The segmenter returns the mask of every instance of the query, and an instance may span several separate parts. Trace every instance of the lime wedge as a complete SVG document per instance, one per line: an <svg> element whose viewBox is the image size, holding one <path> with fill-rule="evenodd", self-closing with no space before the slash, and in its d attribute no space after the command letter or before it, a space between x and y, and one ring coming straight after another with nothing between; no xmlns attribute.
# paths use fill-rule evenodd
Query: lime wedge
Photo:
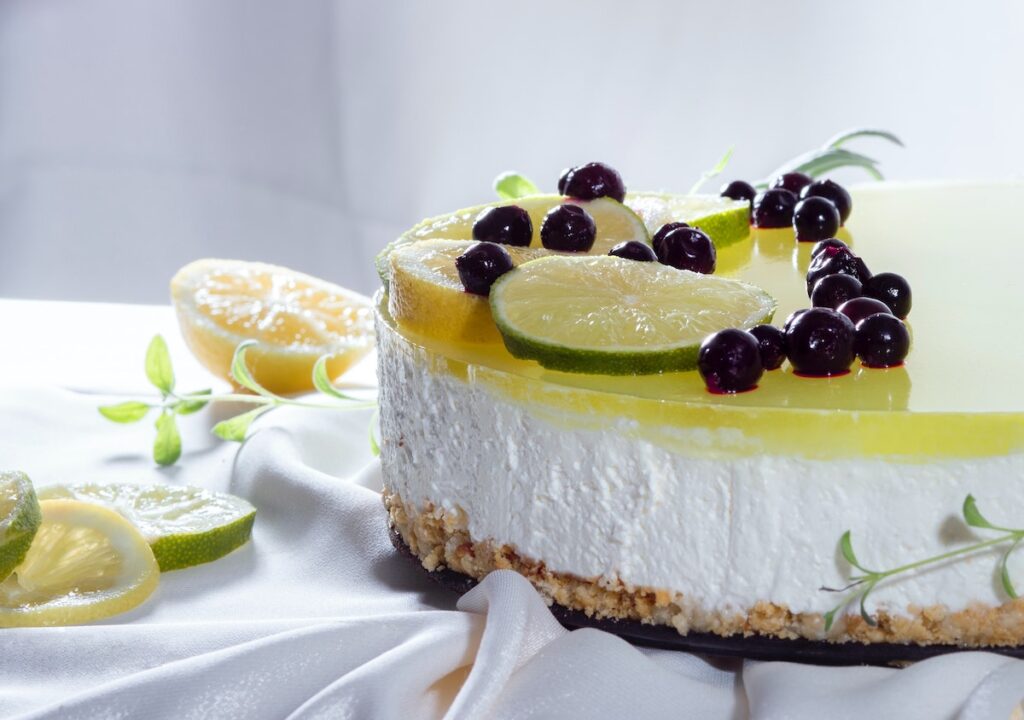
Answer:
<svg viewBox="0 0 1024 720"><path fill-rule="evenodd" d="M615 257L553 256L528 262L499 278L491 288L490 301L493 317L512 356L536 360L544 367L570 372L598 374L645 374L695 369L700 344L707 335L726 328L747 328L770 320L776 307L775 299L759 288L736 280L678 270L658 263L629 261Z"/></svg>
<svg viewBox="0 0 1024 720"><path fill-rule="evenodd" d="M42 520L28 552L13 574L0 584L0 627L50 626L74 624L102 619L135 608L151 595L159 581L159 570L152 551L137 529L123 517L104 507L72 500L46 500L39 504Z"/></svg>
<svg viewBox="0 0 1024 720"><path fill-rule="evenodd" d="M6 579L23 560L41 523L41 512L33 486L27 475L21 472L7 471L0 471L0 582Z"/></svg>
<svg viewBox="0 0 1024 720"><path fill-rule="evenodd" d="M180 569L213 561L241 546L250 539L256 511L250 503L235 496L192 487L175 487L163 485L141 486L126 484L81 484L50 487L39 492L43 499L68 498L103 506L115 511L132 523L151 546L161 571Z"/></svg>
<svg viewBox="0 0 1024 720"><path fill-rule="evenodd" d="M516 205L526 210L530 216L533 227L533 237L530 247L541 248L540 230L544 217L548 211L560 204L573 203L584 207L594 220L596 227L596 240L589 254L602 255L618 243L630 240L638 240L650 244L650 238L643 221L628 207L609 198L601 198L590 201L581 201L557 195L535 195L508 201L497 202L464 209L448 214L424 220L387 246L376 258L377 271L386 287L389 281L389 256L397 246L428 239L472 240L472 227L479 214L487 208L508 205Z"/></svg>
<svg viewBox="0 0 1024 720"><path fill-rule="evenodd" d="M737 201L722 197L709 195L682 195L666 193L639 192L626 194L625 204L641 217L652 237L665 224L672 222L685 222L702 230L711 238L717 248L723 248L749 237L749 204L745 201Z"/></svg>
<svg viewBox="0 0 1024 720"><path fill-rule="evenodd" d="M444 341L469 342L501 342L492 318L487 298L465 292L455 265L456 258L476 243L469 240L458 241L431 239L398 246L390 255L389 313L405 329ZM551 251L539 248L505 246L515 264L549 255Z"/></svg>

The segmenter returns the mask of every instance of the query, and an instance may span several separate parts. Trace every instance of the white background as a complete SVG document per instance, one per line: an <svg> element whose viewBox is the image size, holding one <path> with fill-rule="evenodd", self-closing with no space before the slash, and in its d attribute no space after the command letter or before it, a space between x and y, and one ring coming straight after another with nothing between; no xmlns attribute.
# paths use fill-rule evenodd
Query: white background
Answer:
<svg viewBox="0 0 1024 720"><path fill-rule="evenodd" d="M868 141L861 149L880 158L892 179L1020 176L1024 154L1024 94L1019 91L1024 61L1024 2L612 2L362 2L215 0L4 0L0 5L0 296L166 302L168 280L177 267L200 256L226 256L283 263L367 292L375 285L371 259L379 247L420 217L491 199L490 181L497 172L514 167L551 189L562 166L601 158L619 168L632 188L684 189L731 144L737 152L727 176L755 177L848 126L871 125L896 130L909 145L904 151Z"/></svg>

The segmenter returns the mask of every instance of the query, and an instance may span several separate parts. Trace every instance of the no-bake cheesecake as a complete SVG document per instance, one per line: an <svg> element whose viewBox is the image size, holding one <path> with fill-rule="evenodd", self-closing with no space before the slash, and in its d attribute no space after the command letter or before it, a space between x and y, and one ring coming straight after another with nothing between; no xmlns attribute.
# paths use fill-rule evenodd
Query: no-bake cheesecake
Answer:
<svg viewBox="0 0 1024 720"><path fill-rule="evenodd" d="M498 567L520 571L549 601L599 617L624 618L671 626L681 633L756 634L786 638L975 646L1024 644L1024 601L1012 597L999 569L1006 543L885 578L870 593L863 616L854 597L826 623L826 614L848 597L822 588L844 588L857 573L837 541L849 529L861 565L885 570L986 540L993 532L965 524L958 511L968 494L1000 528L1024 526L1024 340L1017 329L1024 301L1016 273L1024 263L1024 236L1011 209L1024 205L1024 183L877 185L854 190L855 212L837 236L873 267L901 273L913 280L912 349L906 362L881 370L856 361L845 375L803 378L788 364L763 374L752 392L712 393L699 372L674 370L634 375L560 371L511 354L493 324L487 298L466 294L436 301L436 333L394 301L408 285L387 284L376 299L384 499L393 528L429 571L444 567L478 579ZM776 323L809 304L806 279L812 244L795 241L793 229L746 228L747 203L722 201L712 236L718 249L714 277L740 280L774 297ZM397 246L434 242L435 271L457 284L449 264L469 246L466 221L477 209L450 226L430 221L407 234ZM667 220L701 225L699 199L653 202L640 195L625 197L652 236ZM528 256L513 258L514 274L543 250L537 230L543 214L537 211ZM400 253L383 256L382 276L404 272ZM1024 553L1006 559L1006 576L1024 578Z"/></svg>

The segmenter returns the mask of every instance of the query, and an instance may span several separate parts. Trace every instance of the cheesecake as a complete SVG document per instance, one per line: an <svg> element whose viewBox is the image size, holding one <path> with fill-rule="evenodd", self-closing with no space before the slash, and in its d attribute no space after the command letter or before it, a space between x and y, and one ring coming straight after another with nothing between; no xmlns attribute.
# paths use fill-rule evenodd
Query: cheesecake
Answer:
<svg viewBox="0 0 1024 720"><path fill-rule="evenodd" d="M1001 579L1000 562L1009 544L998 544L882 579L864 602L839 592L858 577L839 541L849 530L861 566L884 570L955 551L999 534L964 523L960 510L968 495L999 528L1024 527L1024 339L1017 329L1024 305L1017 274L1024 261L1024 242L1014 210L1024 204L1024 183L878 184L853 189L855 213L837 235L873 268L901 273L914 281L914 308L907 321L914 343L905 363L879 370L856 362L846 375L803 377L788 364L763 374L755 391L712 394L698 372L674 370L637 375L560 371L511 354L494 331L479 342L401 320L386 284L376 299L383 495L393 530L429 572L443 568L478 579L501 567L526 576L548 602L592 616L663 625L684 633L972 647L1024 645L1024 604ZM805 284L812 244L795 241L793 230L751 228L742 238L719 247L716 275L756 285L776 298L775 322L810 304ZM1024 578L1024 553L1008 554L1005 576Z"/></svg>

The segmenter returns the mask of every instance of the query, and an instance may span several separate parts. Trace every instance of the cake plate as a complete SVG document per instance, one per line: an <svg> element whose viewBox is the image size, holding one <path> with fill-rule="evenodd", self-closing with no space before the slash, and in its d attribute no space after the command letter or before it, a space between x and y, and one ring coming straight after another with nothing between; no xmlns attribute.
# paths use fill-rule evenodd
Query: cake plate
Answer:
<svg viewBox="0 0 1024 720"><path fill-rule="evenodd" d="M882 643L866 644L853 642L839 643L755 636L745 637L724 637L710 633L690 633L682 636L672 627L648 624L633 620L599 619L554 603L549 608L557 620L567 629L594 628L614 634L635 645L681 651L715 657L790 662L837 666L864 665L902 665L949 653L979 650L1024 659L1024 647L965 648L953 645L925 645ZM476 580L464 574L447 569L428 571L392 526L389 530L391 541L397 550L437 584L460 595L466 593L477 584Z"/></svg>

